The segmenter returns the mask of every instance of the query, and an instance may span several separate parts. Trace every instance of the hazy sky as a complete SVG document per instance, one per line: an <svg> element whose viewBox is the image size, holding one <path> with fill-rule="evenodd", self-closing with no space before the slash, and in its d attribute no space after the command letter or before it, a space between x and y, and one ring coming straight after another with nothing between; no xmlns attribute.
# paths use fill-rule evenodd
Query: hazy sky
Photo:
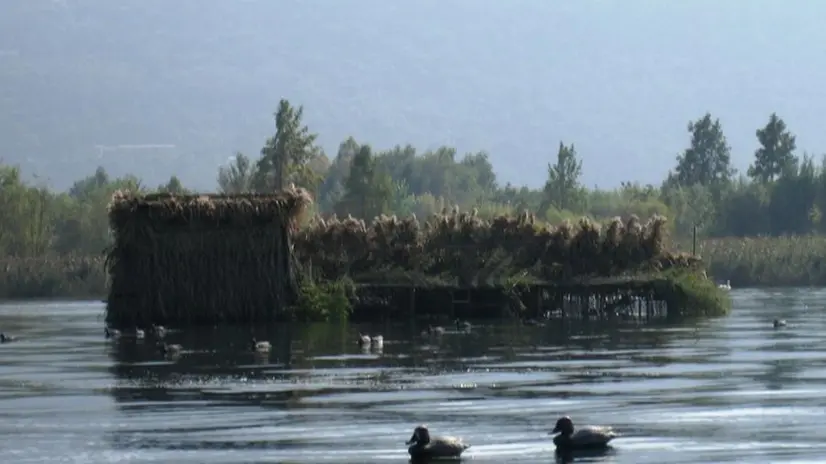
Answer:
<svg viewBox="0 0 826 464"><path fill-rule="evenodd" d="M450 143L462 152L489 150L501 180L540 186L560 140L575 143L583 160L586 185L613 186L624 180L659 182L688 142L687 122L709 112L720 118L732 148L735 167L744 172L756 146L755 131L775 110L797 135L800 152L826 153L826 134L822 128L826 104L826 1L709 1L391 0L327 1L207 0L29 1L52 7L35 10L17 0L0 4L0 63L11 63L2 76L4 111L16 128L0 138L3 159L38 158L37 170L54 169L53 177L81 165L90 173L99 162L90 146L101 143L174 143L177 149L140 163L130 154L103 159L106 168L138 170L145 178L179 173L185 182L206 188L214 185L216 166L237 148L255 155L273 126L271 114L281 96L305 107L306 120L330 154L349 134L380 149L409 142L422 149ZM67 155L53 163L51 146L63 147Z"/></svg>

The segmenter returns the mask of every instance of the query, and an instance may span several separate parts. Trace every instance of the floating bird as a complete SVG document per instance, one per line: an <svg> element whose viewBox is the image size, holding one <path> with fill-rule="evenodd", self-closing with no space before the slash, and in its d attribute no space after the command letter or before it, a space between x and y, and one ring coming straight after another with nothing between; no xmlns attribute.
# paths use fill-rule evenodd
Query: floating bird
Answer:
<svg viewBox="0 0 826 464"><path fill-rule="evenodd" d="M359 333L358 343L361 348L366 349L371 347L377 349L383 348L383 344L384 340L382 335L377 335L371 336Z"/></svg>
<svg viewBox="0 0 826 464"><path fill-rule="evenodd" d="M251 350L258 352L268 352L271 350L271 346L270 342L266 341L258 341L253 337L250 342Z"/></svg>
<svg viewBox="0 0 826 464"><path fill-rule="evenodd" d="M439 326L435 326L429 325L428 330L431 335L442 335L445 333L445 329L443 327Z"/></svg>
<svg viewBox="0 0 826 464"><path fill-rule="evenodd" d="M4 333L0 333L0 343L6 343L16 341L17 339L16 337L7 335Z"/></svg>
<svg viewBox="0 0 826 464"><path fill-rule="evenodd" d="M730 280L726 280L726 282L724 283L719 284L718 287L720 289L727 290L731 290L732 288L730 284Z"/></svg>
<svg viewBox="0 0 826 464"><path fill-rule="evenodd" d="M135 328L134 336L138 339L144 339L145 337L145 332L144 330L139 328Z"/></svg>
<svg viewBox="0 0 826 464"><path fill-rule="evenodd" d="M458 331L464 331L466 332L471 330L472 326L470 322L466 321L460 321L459 319L455 319L454 323Z"/></svg>
<svg viewBox="0 0 826 464"><path fill-rule="evenodd" d="M161 338L165 337L167 333L167 329L164 326L154 325L152 327L152 332L156 337Z"/></svg>
<svg viewBox="0 0 826 464"><path fill-rule="evenodd" d="M376 335L371 337L371 345L375 348L382 348L383 346L383 342L384 340L382 335Z"/></svg>
<svg viewBox="0 0 826 464"><path fill-rule="evenodd" d="M609 442L617 436L611 427L588 426L582 427L575 431L573 422L570 417L564 416L557 420L555 427L549 434L552 435L559 433L554 437L553 441L557 448L564 450L597 449L607 447Z"/></svg>
<svg viewBox="0 0 826 464"><path fill-rule="evenodd" d="M787 323L785 320L779 319L774 319L773 323L773 327L776 328L783 327L787 325Z"/></svg>
<svg viewBox="0 0 826 464"><path fill-rule="evenodd" d="M158 343L158 347L161 353L165 355L173 355L178 354L182 351L182 347L180 344L176 344Z"/></svg>
<svg viewBox="0 0 826 464"><path fill-rule="evenodd" d="M404 444L409 445L408 452L412 458L417 459L444 458L458 458L467 449L472 446L463 442L461 438L449 436L430 436L428 429L426 425L420 425L414 429L412 438Z"/></svg>
<svg viewBox="0 0 826 464"><path fill-rule="evenodd" d="M109 339L110 338L118 338L121 336L121 332L119 330L115 329L110 329L109 327L105 327L104 331L105 337L105 338Z"/></svg>

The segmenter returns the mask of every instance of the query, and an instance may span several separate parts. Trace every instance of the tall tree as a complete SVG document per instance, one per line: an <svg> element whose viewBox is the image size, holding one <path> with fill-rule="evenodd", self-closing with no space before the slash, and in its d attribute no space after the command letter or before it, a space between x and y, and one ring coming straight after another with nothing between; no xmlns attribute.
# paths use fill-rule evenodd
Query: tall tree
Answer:
<svg viewBox="0 0 826 464"><path fill-rule="evenodd" d="M234 194L249 192L253 189L253 183L257 176L256 171L256 165L253 165L248 157L238 151L231 159L229 165L219 167L218 181L219 187L223 193Z"/></svg>
<svg viewBox="0 0 826 464"><path fill-rule="evenodd" d="M352 136L340 143L337 154L331 163L322 182L320 183L317 196L318 204L323 208L330 208L340 201L344 194L346 181L348 176L353 157L358 153L361 147Z"/></svg>
<svg viewBox="0 0 826 464"><path fill-rule="evenodd" d="M560 210L572 209L578 201L581 188L579 181L582 173L582 163L578 158L574 145L567 146L560 142L555 165L548 163L548 177L543 190L544 197L542 209L545 210L550 204Z"/></svg>
<svg viewBox="0 0 826 464"><path fill-rule="evenodd" d="M257 174L254 184L257 191L272 191L284 189L290 182L315 191L321 179L312 167L313 160L321 155L321 150L316 144L317 134L310 132L308 127L303 124L303 107L294 108L285 98L279 102L279 108L275 115L276 133L266 141L257 164Z"/></svg>
<svg viewBox="0 0 826 464"><path fill-rule="evenodd" d="M378 169L375 157L372 154L370 146L363 144L352 160L345 186L344 196L337 206L336 211L342 215L348 213L360 218L369 219L389 211L389 208L395 188L389 175Z"/></svg>
<svg viewBox="0 0 826 464"><path fill-rule="evenodd" d="M720 186L729 182L735 172L731 165L730 150L719 119L712 119L710 113L706 113L702 118L688 123L688 130L691 134L690 146L681 155L677 156L676 175L669 175L671 182L684 186L699 184L706 186Z"/></svg>
<svg viewBox="0 0 826 464"><path fill-rule="evenodd" d="M747 175L759 182L765 183L773 181L794 161L794 152L796 148L796 137L789 132L785 123L776 113L772 113L766 126L756 131L756 136L761 146L755 152L755 160L748 170Z"/></svg>

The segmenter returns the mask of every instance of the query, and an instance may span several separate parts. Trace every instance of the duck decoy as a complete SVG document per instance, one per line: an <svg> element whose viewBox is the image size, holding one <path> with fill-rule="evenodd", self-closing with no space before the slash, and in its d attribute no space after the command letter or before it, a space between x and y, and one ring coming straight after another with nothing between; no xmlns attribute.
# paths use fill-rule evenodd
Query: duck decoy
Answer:
<svg viewBox="0 0 826 464"><path fill-rule="evenodd" d="M382 348L383 346L383 342L384 340L382 335L376 335L371 337L371 343L372 347L377 348Z"/></svg>
<svg viewBox="0 0 826 464"><path fill-rule="evenodd" d="M161 353L165 355L172 355L179 354L182 350L182 346L178 344L157 343L157 345Z"/></svg>
<svg viewBox="0 0 826 464"><path fill-rule="evenodd" d="M270 342L266 341L258 341L253 337L250 342L251 350L262 353L271 351L271 346Z"/></svg>
<svg viewBox="0 0 826 464"><path fill-rule="evenodd" d="M773 323L773 327L776 328L783 327L787 325L787 323L785 320L779 319L774 319Z"/></svg>
<svg viewBox="0 0 826 464"><path fill-rule="evenodd" d="M408 452L411 457L415 459L448 458L458 458L467 449L472 445L463 442L461 438L449 436L431 436L426 425L420 425L415 428L412 437L404 444L409 445Z"/></svg>
<svg viewBox="0 0 826 464"><path fill-rule="evenodd" d="M471 330L472 329L472 325L467 321L461 321L457 318L454 322L455 325L458 332L459 331L466 332Z"/></svg>
<svg viewBox="0 0 826 464"><path fill-rule="evenodd" d="M4 333L0 333L0 343L5 343L12 342L17 340L17 337L11 336Z"/></svg>
<svg viewBox="0 0 826 464"><path fill-rule="evenodd" d="M104 332L105 338L109 339L110 338L117 338L121 337L121 333L119 330L110 328L109 327L105 327Z"/></svg>
<svg viewBox="0 0 826 464"><path fill-rule="evenodd" d="M159 338L161 338L165 337L167 333L167 329L163 326L157 325L153 325L151 330L154 335Z"/></svg>
<svg viewBox="0 0 826 464"><path fill-rule="evenodd" d="M617 436L611 427L589 426L581 427L575 431L573 422L570 417L565 416L558 419L554 428L548 435L559 434L554 437L553 441L557 449L568 450L597 449L607 447L609 442Z"/></svg>

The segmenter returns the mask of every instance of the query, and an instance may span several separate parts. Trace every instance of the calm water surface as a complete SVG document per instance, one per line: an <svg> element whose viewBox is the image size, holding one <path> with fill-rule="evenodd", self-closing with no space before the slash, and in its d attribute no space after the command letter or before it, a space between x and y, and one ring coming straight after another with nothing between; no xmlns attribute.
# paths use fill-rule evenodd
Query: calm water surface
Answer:
<svg viewBox="0 0 826 464"><path fill-rule="evenodd" d="M433 432L460 435L473 444L464 457L475 462L553 462L556 458L548 433L558 416L569 413L580 424L613 424L623 435L608 454L574 458L575 462L634 463L823 462L826 450L826 290L797 289L772 292L733 290L734 311L730 317L696 323L651 325L647 327L550 324L546 327L519 327L514 324L480 325L467 334L449 330L442 338L423 339L411 325L376 327L300 326L257 331L258 338L271 340L275 350L265 358L245 351L249 331L172 332L166 338L185 347L178 359L166 359L153 348L154 340L109 342L102 337L102 303L29 303L0 305L0 330L20 336L19 342L0 345L0 452L4 462L99 463L408 462L404 442L418 423L427 423ZM355 343L358 330L385 335L384 350L363 352ZM787 318L789 327L774 330L772 318Z"/></svg>

